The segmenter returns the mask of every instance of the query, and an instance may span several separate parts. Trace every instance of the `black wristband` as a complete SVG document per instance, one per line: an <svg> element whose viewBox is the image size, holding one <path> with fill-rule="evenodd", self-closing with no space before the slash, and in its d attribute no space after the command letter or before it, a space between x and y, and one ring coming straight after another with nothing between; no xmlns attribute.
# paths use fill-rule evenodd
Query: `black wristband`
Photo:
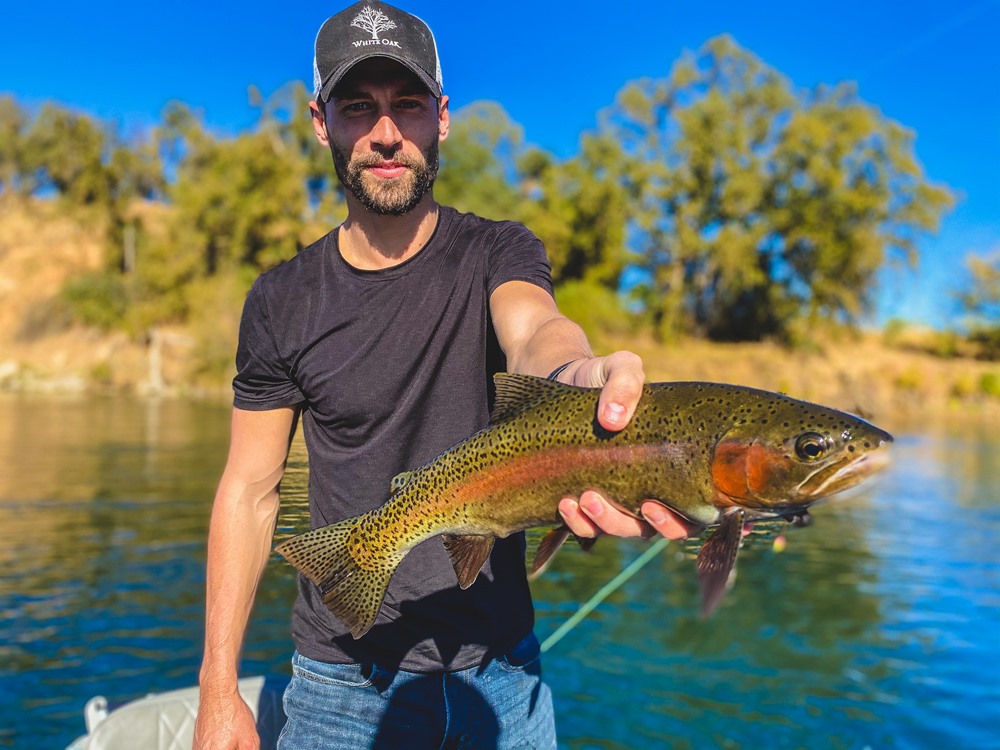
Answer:
<svg viewBox="0 0 1000 750"><path fill-rule="evenodd" d="M575 359L567 362L561 365L554 370L548 375L547 380L554 381L556 380L558 376L572 364L579 360Z"/></svg>

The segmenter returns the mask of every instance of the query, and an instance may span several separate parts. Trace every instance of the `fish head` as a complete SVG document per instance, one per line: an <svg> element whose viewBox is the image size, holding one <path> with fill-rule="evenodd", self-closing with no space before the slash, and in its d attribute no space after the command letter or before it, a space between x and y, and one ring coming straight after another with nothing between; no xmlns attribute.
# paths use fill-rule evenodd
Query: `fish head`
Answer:
<svg viewBox="0 0 1000 750"><path fill-rule="evenodd" d="M802 509L820 499L855 486L888 465L888 447L893 439L889 433L854 415L776 394L750 392L747 404L734 414L732 426L716 444L712 458L712 477L718 505L738 506L757 511L758 515L786 515Z"/></svg>

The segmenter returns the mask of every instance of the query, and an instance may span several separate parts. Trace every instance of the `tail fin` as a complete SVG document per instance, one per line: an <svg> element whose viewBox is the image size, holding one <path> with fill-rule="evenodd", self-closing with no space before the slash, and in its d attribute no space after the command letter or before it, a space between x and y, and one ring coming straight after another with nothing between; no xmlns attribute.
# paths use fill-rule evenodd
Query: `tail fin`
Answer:
<svg viewBox="0 0 1000 750"><path fill-rule="evenodd" d="M363 517L355 517L296 536L278 545L276 550L319 587L326 605L350 630L355 639L362 637L372 626L377 616L390 580L404 555L380 544L365 544L364 536L354 534L359 530Z"/></svg>

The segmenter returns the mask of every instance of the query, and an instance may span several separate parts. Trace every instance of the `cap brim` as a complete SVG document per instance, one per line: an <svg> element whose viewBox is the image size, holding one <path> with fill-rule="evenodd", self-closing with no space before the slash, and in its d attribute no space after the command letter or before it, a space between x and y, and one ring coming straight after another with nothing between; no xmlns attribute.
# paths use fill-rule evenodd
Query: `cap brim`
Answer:
<svg viewBox="0 0 1000 750"><path fill-rule="evenodd" d="M334 70L323 84L320 90L320 96L323 101L328 101L335 87L354 66L366 60L376 58L387 58L399 63L416 75L435 98L440 98L442 94L441 86L435 78L419 67L414 65L408 60L388 52L378 51L354 59Z"/></svg>

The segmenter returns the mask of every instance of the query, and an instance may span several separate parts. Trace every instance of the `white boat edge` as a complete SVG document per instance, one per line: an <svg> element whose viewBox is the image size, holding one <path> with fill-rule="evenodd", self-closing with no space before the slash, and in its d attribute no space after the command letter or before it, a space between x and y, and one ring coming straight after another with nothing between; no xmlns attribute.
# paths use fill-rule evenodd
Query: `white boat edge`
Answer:
<svg viewBox="0 0 1000 750"><path fill-rule="evenodd" d="M159 693L154 693L109 710L108 700L100 694L91 698L84 707L84 717L87 734L73 741L65 750L167 750L178 747L191 747L199 697L199 687L195 686ZM239 692L250 708L256 720L261 741L261 750L275 747L278 735L285 722L285 716L282 706L282 694L288 679L257 676L239 679Z"/></svg>

